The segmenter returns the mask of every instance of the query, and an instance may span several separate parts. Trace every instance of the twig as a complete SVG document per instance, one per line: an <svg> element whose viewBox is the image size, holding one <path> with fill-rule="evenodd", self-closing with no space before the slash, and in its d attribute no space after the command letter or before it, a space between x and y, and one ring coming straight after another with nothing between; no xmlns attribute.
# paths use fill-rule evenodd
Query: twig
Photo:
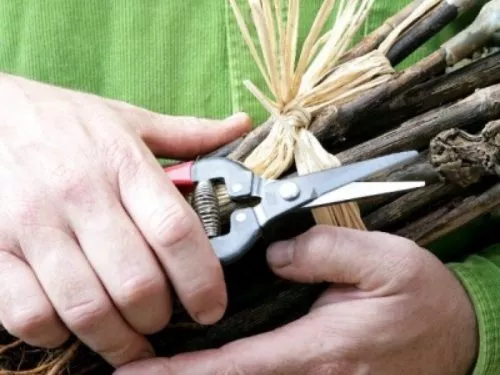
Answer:
<svg viewBox="0 0 500 375"><path fill-rule="evenodd" d="M464 99L451 105L435 109L406 122L397 128L371 140L358 145L336 155L343 164L349 163L393 152L409 149L425 148L432 138L442 131L453 128L463 128L476 123L484 123L496 119L500 114L500 83L486 88L481 89Z"/></svg>
<svg viewBox="0 0 500 375"><path fill-rule="evenodd" d="M355 137L359 134L373 133L382 129L393 126L432 109L462 98L471 94L477 89L486 87L500 82L500 51L474 61L451 72L436 77L410 88L399 95L375 108L369 114L370 121L365 122L354 119L348 134L349 138Z"/></svg>
<svg viewBox="0 0 500 375"><path fill-rule="evenodd" d="M378 47L396 27L404 21L424 0L414 0L401 10L384 21L385 22L363 39L340 59L340 63L359 57L372 51Z"/></svg>
<svg viewBox="0 0 500 375"><path fill-rule="evenodd" d="M463 0L447 1L443 1L427 15L419 19L405 35L401 36L397 42L390 49L386 55L394 67L416 50L428 40L435 35L459 16L474 6L484 0Z"/></svg>
<svg viewBox="0 0 500 375"><path fill-rule="evenodd" d="M442 237L469 222L485 214L500 204L500 184L497 184L479 195L469 197L459 203L452 203L446 207L442 207L430 214L407 226L397 231L396 234L413 240L424 246Z"/></svg>

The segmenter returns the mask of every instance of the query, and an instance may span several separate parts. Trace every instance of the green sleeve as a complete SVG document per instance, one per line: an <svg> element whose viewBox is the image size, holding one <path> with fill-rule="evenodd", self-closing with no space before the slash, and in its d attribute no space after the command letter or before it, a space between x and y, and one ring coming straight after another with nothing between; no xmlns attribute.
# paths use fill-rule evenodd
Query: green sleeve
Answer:
<svg viewBox="0 0 500 375"><path fill-rule="evenodd" d="M479 338L479 350L477 360L473 370L472 375L496 375L500 374L500 244L488 248L482 252L469 256L463 262L457 263L451 263L447 265L461 282L469 295L475 310L477 319Z"/></svg>

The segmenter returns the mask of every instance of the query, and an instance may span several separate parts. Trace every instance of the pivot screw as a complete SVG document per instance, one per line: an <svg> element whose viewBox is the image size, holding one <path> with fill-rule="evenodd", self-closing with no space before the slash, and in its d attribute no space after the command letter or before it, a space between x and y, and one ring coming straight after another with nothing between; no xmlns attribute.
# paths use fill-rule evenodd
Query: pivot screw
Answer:
<svg viewBox="0 0 500 375"><path fill-rule="evenodd" d="M285 182L279 187L279 192L282 198L288 201L291 201L297 198L300 194L300 190L298 186L295 183L291 182Z"/></svg>

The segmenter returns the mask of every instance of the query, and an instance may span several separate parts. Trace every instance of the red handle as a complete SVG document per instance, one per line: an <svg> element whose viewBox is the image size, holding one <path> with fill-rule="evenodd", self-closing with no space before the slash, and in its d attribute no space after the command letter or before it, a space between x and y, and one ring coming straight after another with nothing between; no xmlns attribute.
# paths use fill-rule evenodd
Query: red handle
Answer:
<svg viewBox="0 0 500 375"><path fill-rule="evenodd" d="M183 194L187 194L194 190L195 184L192 179L192 173L193 161L178 164L164 168L164 170L167 174L170 179L174 184Z"/></svg>

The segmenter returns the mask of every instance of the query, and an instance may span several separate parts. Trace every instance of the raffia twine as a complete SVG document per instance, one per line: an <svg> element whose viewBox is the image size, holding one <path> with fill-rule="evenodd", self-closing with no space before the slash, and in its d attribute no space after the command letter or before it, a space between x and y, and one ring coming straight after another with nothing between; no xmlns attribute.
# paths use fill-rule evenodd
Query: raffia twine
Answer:
<svg viewBox="0 0 500 375"><path fill-rule="evenodd" d="M315 114L326 106L348 101L370 88L387 81L394 71L384 55L376 51L357 59L356 63L345 64L335 67L334 63L345 51L351 39L366 16L374 0L341 2L337 19L332 28L320 38L320 32L333 10L335 1L326 0L321 7L305 42L295 69L294 65L299 15L299 1L289 0L288 5L288 17L286 26L281 17L281 0L274 1L274 18L273 20L270 1L249 1L255 28L260 41L264 63L258 56L240 12L234 0L230 0L235 15L246 42L270 90L276 98L273 102L249 81L244 82L247 87L276 120L268 136L243 162L246 166L264 178L277 179L295 163L299 176L320 170L340 166L340 161L333 155L327 152L308 129ZM313 209L312 213L317 223L365 229L358 207L354 202ZM277 34L273 25L278 25Z"/></svg>

